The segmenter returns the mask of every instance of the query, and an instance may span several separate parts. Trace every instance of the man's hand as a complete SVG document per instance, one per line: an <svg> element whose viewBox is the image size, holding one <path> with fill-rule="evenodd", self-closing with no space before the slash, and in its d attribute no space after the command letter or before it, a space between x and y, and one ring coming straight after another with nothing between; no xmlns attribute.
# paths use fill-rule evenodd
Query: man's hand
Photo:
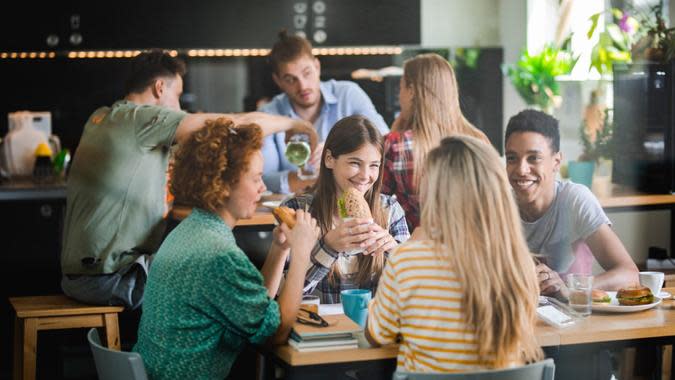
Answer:
<svg viewBox="0 0 675 380"><path fill-rule="evenodd" d="M312 124L306 121L298 119L294 119L292 127L285 132L285 143L288 143L291 137L296 134L306 134L309 138L310 147L313 152L316 149L318 141L318 135Z"/></svg>
<svg viewBox="0 0 675 380"><path fill-rule="evenodd" d="M303 180L299 178L296 171L288 171L288 183L290 192L300 194L308 191L314 184L316 180L314 179Z"/></svg>
<svg viewBox="0 0 675 380"><path fill-rule="evenodd" d="M536 267L536 271L541 295L553 296L557 298L560 296L566 300L569 296L569 292L567 287L557 272L553 270L544 264L538 264Z"/></svg>
<svg viewBox="0 0 675 380"><path fill-rule="evenodd" d="M321 160L324 144L322 141L320 144L319 142L313 151L307 163L312 169L313 167L314 172L319 172Z"/></svg>

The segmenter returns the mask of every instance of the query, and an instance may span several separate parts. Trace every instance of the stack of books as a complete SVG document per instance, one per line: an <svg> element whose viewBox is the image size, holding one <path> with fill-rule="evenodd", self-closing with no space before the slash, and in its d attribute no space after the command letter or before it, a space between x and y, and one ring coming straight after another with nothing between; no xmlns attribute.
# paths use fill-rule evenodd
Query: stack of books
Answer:
<svg viewBox="0 0 675 380"><path fill-rule="evenodd" d="M358 341L356 334L362 330L358 325L345 315L331 315L322 317L328 322L328 327L321 327L310 325L301 324L296 322L293 327L288 342L289 345L299 352L305 352L335 350L358 348Z"/></svg>

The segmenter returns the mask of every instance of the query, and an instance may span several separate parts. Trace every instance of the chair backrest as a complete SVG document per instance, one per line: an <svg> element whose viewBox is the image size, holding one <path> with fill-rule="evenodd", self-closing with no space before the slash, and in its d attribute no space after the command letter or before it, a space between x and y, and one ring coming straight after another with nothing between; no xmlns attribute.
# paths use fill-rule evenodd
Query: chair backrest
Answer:
<svg viewBox="0 0 675 380"><path fill-rule="evenodd" d="M505 369L484 371L478 372L445 374L435 373L413 373L396 371L393 376L393 380L554 380L555 365L553 359L546 359L539 362L519 367Z"/></svg>
<svg viewBox="0 0 675 380"><path fill-rule="evenodd" d="M126 352L111 350L101 345L99 334L96 328L91 328L88 333L87 336L93 354L98 376L100 380L120 380L124 379L133 380L147 380L147 374L140 354L133 352Z"/></svg>

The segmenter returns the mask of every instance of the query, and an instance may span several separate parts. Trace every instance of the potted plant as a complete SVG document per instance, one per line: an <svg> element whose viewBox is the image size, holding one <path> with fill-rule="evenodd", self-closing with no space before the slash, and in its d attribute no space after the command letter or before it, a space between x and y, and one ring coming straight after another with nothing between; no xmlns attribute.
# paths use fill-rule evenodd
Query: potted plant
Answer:
<svg viewBox="0 0 675 380"><path fill-rule="evenodd" d="M642 36L632 47L633 60L644 60L664 63L672 61L675 56L675 28L667 28L665 19L662 17L663 11L662 5L658 4L650 8L650 11L642 14L641 23L644 28L644 32Z"/></svg>
<svg viewBox="0 0 675 380"><path fill-rule="evenodd" d="M601 186L609 186L611 173L611 162L613 147L612 139L613 133L613 127L611 115L611 110L607 109L604 116L602 126L596 129L591 129L587 128L586 122L582 122L579 129L579 135L582 147L582 152L576 161L570 161L568 165L568 171L570 179L574 182L583 184L590 188L593 187L594 181L601 182ZM604 193L606 189L602 188L597 190ZM597 181L599 177L601 181Z"/></svg>
<svg viewBox="0 0 675 380"><path fill-rule="evenodd" d="M591 54L591 63L589 69L595 68L601 76L612 74L612 66L616 63L631 63L631 48L635 40L639 36L638 32L640 25L636 18L617 8L611 9L612 21L606 23L604 31L600 32L597 43L593 46ZM587 36L590 40L596 32L600 17L604 12L594 14L590 17L591 25L587 33Z"/></svg>
<svg viewBox="0 0 675 380"><path fill-rule="evenodd" d="M521 97L529 105L535 106L547 113L552 113L553 109L561 104L559 85L556 80L556 76L567 74L571 71L576 62L567 51L548 44L538 54L531 54L526 48L522 53L517 64L501 66L506 76L507 75Z"/></svg>

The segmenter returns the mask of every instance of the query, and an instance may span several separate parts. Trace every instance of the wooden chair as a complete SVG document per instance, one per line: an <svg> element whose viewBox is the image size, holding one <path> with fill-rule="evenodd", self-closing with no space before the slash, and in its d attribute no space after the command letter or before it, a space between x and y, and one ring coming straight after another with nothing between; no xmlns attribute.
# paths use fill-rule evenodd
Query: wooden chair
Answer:
<svg viewBox="0 0 675 380"><path fill-rule="evenodd" d="M541 361L531 364L514 368L509 368L497 370L492 370L476 372L443 374L435 373L412 373L396 371L393 376L393 380L554 380L555 365L553 359L546 359Z"/></svg>
<svg viewBox="0 0 675 380"><path fill-rule="evenodd" d="M104 327L106 331L107 345L110 349L119 350L121 346L119 336L118 314L125 309L121 306L100 306L83 304L63 295L51 295L49 296L19 297L11 297L9 300L16 314L14 329L14 348L13 375L15 380L22 379L34 379L36 370L37 334L40 330L71 329L76 328Z"/></svg>

